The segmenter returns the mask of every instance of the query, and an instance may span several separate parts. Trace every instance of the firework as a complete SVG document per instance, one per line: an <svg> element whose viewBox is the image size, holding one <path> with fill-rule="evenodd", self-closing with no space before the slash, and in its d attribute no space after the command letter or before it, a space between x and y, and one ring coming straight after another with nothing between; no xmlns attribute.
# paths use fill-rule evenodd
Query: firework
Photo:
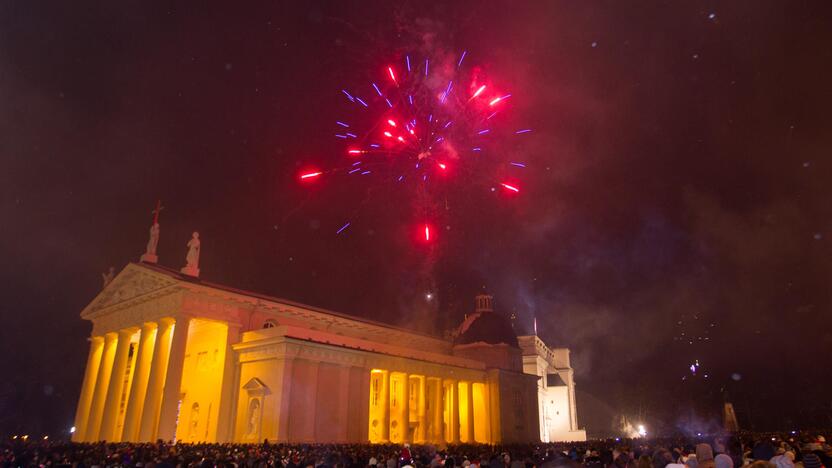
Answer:
<svg viewBox="0 0 832 468"><path fill-rule="evenodd" d="M530 133L528 128L502 130L499 115L507 109L507 100L512 96L488 81L479 68L467 70L463 65L468 54L465 50L457 58L421 59L406 54L400 62L380 66L373 79L340 90L346 100L346 112L334 121L335 138L346 141L344 152L350 163L325 171L314 171L301 174L299 179L306 181L337 175L358 176L367 183L381 183L383 179L393 182L402 190L409 190L413 200L414 219L430 219L444 184L461 181L475 188L494 191L496 186L513 195L521 191L517 183L498 180L504 176L513 181L526 166L525 162L504 160L496 146L505 138ZM420 229L424 242L433 242L436 236L429 224L422 221ZM351 224L352 220L346 220L336 233L341 235ZM443 196L444 205L448 204L447 197Z"/></svg>

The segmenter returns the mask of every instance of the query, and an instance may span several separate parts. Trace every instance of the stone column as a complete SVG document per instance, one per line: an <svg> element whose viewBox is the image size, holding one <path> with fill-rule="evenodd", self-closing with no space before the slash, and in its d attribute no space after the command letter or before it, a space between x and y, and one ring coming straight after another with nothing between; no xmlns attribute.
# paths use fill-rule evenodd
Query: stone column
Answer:
<svg viewBox="0 0 832 468"><path fill-rule="evenodd" d="M90 338L90 348L83 381L74 422L75 431L72 435L72 442L78 442L84 441L84 436L89 418L92 401L104 346L104 338L100 336Z"/></svg>
<svg viewBox="0 0 832 468"><path fill-rule="evenodd" d="M138 346L133 381L128 399L124 423L124 427L121 440L131 442L138 441L138 435L141 416L145 400L152 362L157 330L157 323L148 322L142 325Z"/></svg>
<svg viewBox="0 0 832 468"><path fill-rule="evenodd" d="M103 412L101 427L98 439L109 441L117 441L121 435L115 434L116 426L118 419L122 394L124 389L125 377L132 335L136 332L134 328L119 330L112 372L107 393L107 396Z"/></svg>
<svg viewBox="0 0 832 468"><path fill-rule="evenodd" d="M452 397L451 413L450 417L451 421L452 443L459 444L460 440L459 427L459 400L458 381L454 380L451 381Z"/></svg>
<svg viewBox="0 0 832 468"><path fill-rule="evenodd" d="M92 400L90 414L83 441L94 441L99 440L99 435L106 398L113 367L113 360L115 356L116 346L118 339L118 334L113 332L105 335L103 351L101 361L98 371L93 399Z"/></svg>
<svg viewBox="0 0 832 468"><path fill-rule="evenodd" d="M483 409L484 420L482 423L484 428L485 440L484 442L490 444L494 443L492 431L491 402L490 389L488 382L484 382L482 387Z"/></svg>
<svg viewBox="0 0 832 468"><path fill-rule="evenodd" d="M381 397L383 404L383 408L382 412L383 416L381 421L382 427L381 435L383 443L390 443L390 415L391 411L390 398L390 381L391 373L385 370L382 375L381 393Z"/></svg>
<svg viewBox="0 0 832 468"><path fill-rule="evenodd" d="M417 402L418 406L418 433L415 437L414 442L424 444L428 437L426 432L427 428L426 409L426 377L421 375L418 381L419 383L419 397Z"/></svg>
<svg viewBox="0 0 832 468"><path fill-rule="evenodd" d="M216 441L220 443L228 442L232 442L234 438L235 412L236 404L238 397L236 390L240 386L238 382L238 374L237 355L232 346L240 341L240 327L228 324L225 349L225 359L222 377L222 387L218 415Z"/></svg>
<svg viewBox="0 0 832 468"><path fill-rule="evenodd" d="M467 393L466 399L467 407L466 411L467 415L467 425L466 429L468 438L467 443L474 443L475 439L474 430L474 413L473 390L473 382L468 382L466 387Z"/></svg>
<svg viewBox="0 0 832 468"><path fill-rule="evenodd" d="M178 412L180 403L182 375L190 320L190 317L183 316L177 319L173 331L161 405L159 416L158 433L157 438L167 441L175 440Z"/></svg>
<svg viewBox="0 0 832 468"><path fill-rule="evenodd" d="M160 407L167 369L172 334L174 326L174 319L166 318L159 321L157 325L157 330L145 399L140 421L138 441L146 442L155 440L157 433Z"/></svg>
<svg viewBox="0 0 832 468"><path fill-rule="evenodd" d="M426 378L427 384L431 389L430 392L431 399L430 406L430 421L429 425L431 429L428 436L428 442L435 444L440 444L444 442L443 427L443 408L442 401L443 385L441 379L430 377Z"/></svg>
<svg viewBox="0 0 832 468"><path fill-rule="evenodd" d="M412 442L411 440L409 420L409 374L405 373L402 373L403 377L402 402L402 421L403 425L402 430L402 443L407 443Z"/></svg>

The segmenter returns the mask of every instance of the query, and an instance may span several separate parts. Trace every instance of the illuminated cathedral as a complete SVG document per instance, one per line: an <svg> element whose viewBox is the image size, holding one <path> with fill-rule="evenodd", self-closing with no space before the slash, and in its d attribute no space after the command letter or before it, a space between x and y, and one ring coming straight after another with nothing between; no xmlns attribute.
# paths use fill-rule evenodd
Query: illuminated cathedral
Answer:
<svg viewBox="0 0 832 468"><path fill-rule="evenodd" d="M451 339L447 339L200 280L197 269L172 270L155 264L155 254L118 272L80 315L92 323L89 352L75 419L74 441L151 441L159 439L186 442L272 442L471 443L503 443L585 439L585 432L577 428L573 373L567 349L550 349L537 335L516 337L508 320L493 310L491 295L477 295L474 308Z"/></svg>

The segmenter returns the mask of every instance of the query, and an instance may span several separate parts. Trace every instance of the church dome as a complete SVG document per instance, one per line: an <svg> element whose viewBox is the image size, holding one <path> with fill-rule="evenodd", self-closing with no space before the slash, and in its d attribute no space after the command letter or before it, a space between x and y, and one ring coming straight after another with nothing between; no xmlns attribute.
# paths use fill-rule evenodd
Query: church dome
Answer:
<svg viewBox="0 0 832 468"><path fill-rule="evenodd" d="M484 294L476 297L476 311L467 317L463 323L455 340L455 344L459 345L483 342L489 344L507 344L514 347L519 347L517 337L509 320L500 314L494 312L492 306L492 297Z"/></svg>

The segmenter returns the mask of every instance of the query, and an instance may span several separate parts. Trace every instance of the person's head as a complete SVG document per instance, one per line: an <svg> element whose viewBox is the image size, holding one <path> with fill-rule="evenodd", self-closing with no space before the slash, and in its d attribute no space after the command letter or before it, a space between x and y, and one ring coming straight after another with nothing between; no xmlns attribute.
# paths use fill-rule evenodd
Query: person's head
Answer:
<svg viewBox="0 0 832 468"><path fill-rule="evenodd" d="M629 454L625 453L621 453L615 458L614 462L615 466L619 468L626 468L631 460Z"/></svg>
<svg viewBox="0 0 832 468"><path fill-rule="evenodd" d="M709 461L714 459L712 449L710 445L706 443L701 443L697 445L695 450L697 462L702 462Z"/></svg>
<svg viewBox="0 0 832 468"><path fill-rule="evenodd" d="M752 458L755 460L759 460L768 462L775 455L775 451L773 446L770 442L766 440L757 444L752 451Z"/></svg>
<svg viewBox="0 0 832 468"><path fill-rule="evenodd" d="M816 454L812 453L808 453L803 456L803 462L804 468L822 468L822 463L820 459Z"/></svg>
<svg viewBox="0 0 832 468"><path fill-rule="evenodd" d="M715 468L734 468L734 464L733 459L729 456L725 454L719 454L714 458Z"/></svg>
<svg viewBox="0 0 832 468"><path fill-rule="evenodd" d="M769 461L774 464L777 468L794 468L794 464L792 460L788 457L784 455L777 455Z"/></svg>
<svg viewBox="0 0 832 468"><path fill-rule="evenodd" d="M652 458L652 462L653 468L664 468L673 461L672 455L669 450L662 448L658 448L654 453Z"/></svg>

